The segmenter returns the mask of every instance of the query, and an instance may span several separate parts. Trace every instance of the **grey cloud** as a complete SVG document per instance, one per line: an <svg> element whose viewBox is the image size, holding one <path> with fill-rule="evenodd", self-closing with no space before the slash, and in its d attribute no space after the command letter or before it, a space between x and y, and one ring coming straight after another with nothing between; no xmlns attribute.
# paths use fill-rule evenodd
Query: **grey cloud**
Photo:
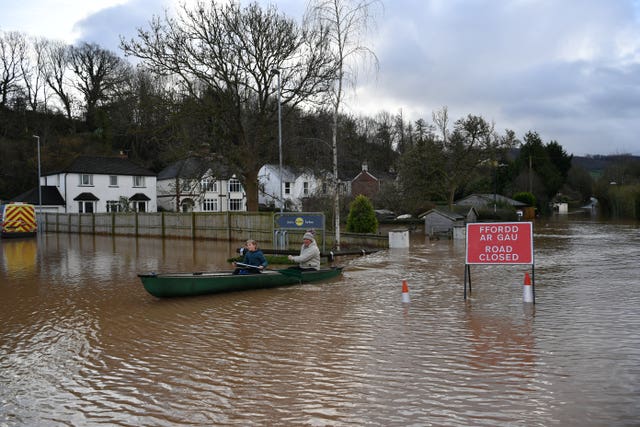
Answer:
<svg viewBox="0 0 640 427"><path fill-rule="evenodd" d="M163 1L157 0L135 0L124 4L111 7L96 13L75 24L75 28L80 31L80 40L90 42L96 43L103 47L116 53L121 54L119 47L121 35L127 38L134 37L137 29L141 27L145 28L154 15L159 15L164 13Z"/></svg>
<svg viewBox="0 0 640 427"><path fill-rule="evenodd" d="M433 110L446 105L455 119L468 114L478 114L495 122L497 129L513 128L521 138L528 130L538 131L545 141L556 140L571 154L606 154L620 149L640 154L640 144L636 139L640 126L635 119L640 111L640 18L637 0L537 0L523 1L491 0L387 0L370 44L380 61L380 71L376 77L359 77L358 85L367 92L349 102L354 108L375 106L395 114L398 107L407 106L407 120L430 119ZM83 40L92 41L119 54L119 35L134 36L137 27L147 27L151 16L163 13L162 0L136 0L98 12L78 23ZM278 9L297 19L302 16L303 2L296 0L279 0ZM379 111L362 111L373 116ZM260 0L265 6L271 0Z"/></svg>

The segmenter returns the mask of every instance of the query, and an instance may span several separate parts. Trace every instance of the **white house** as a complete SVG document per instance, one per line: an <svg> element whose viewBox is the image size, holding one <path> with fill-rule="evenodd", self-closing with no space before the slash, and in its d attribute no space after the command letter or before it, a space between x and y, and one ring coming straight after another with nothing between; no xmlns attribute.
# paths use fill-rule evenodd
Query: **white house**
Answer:
<svg viewBox="0 0 640 427"><path fill-rule="evenodd" d="M135 164L126 158L117 157L78 156L70 165L63 169L45 174L40 179L43 197L43 206L47 206L47 211L54 211L70 213L85 213L116 212L130 209L140 212L153 212L157 211L156 200L156 175L152 172ZM33 190L28 193L33 196L38 192ZM50 203L49 200L55 200L56 203Z"/></svg>
<svg viewBox="0 0 640 427"><path fill-rule="evenodd" d="M213 212L246 211L246 194L240 181L222 161L191 157L174 163L165 168L158 174L157 183L158 207L167 211L196 212Z"/></svg>
<svg viewBox="0 0 640 427"><path fill-rule="evenodd" d="M302 199L314 195L325 195L332 194L330 186L331 176L327 174L323 176L318 176L309 170L296 173L284 166L282 170L282 184L280 184L280 170L279 165L265 164L258 172L259 190L258 201L260 205L279 207L281 206L280 197L280 192L282 187L282 196L287 210L301 211L302 207Z"/></svg>

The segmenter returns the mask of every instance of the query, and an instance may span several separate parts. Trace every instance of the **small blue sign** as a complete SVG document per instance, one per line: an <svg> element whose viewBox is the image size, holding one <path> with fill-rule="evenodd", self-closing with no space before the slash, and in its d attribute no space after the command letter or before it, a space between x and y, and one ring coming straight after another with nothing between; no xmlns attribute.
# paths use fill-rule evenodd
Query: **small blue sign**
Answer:
<svg viewBox="0 0 640 427"><path fill-rule="evenodd" d="M324 215L320 214L289 213L288 213L278 214L276 221L279 228L284 229L324 229Z"/></svg>

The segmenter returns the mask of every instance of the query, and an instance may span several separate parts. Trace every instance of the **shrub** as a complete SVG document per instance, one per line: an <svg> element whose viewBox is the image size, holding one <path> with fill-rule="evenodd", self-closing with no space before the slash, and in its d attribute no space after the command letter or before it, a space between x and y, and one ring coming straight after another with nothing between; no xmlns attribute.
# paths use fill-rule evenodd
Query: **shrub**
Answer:
<svg viewBox="0 0 640 427"><path fill-rule="evenodd" d="M535 206L536 204L536 199L534 195L532 193L528 192L518 192L520 193L516 193L513 197L514 200L524 203L529 206Z"/></svg>
<svg viewBox="0 0 640 427"><path fill-rule="evenodd" d="M378 228L378 223L373 206L370 200L365 195L358 195L350 205L350 210L348 215L346 227L347 232L364 233L375 233Z"/></svg>

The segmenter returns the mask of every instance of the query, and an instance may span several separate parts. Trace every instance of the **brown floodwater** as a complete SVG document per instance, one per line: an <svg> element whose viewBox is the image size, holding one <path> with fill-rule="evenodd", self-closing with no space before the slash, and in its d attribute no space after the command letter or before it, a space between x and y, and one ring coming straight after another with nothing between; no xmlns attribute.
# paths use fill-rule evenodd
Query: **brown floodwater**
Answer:
<svg viewBox="0 0 640 427"><path fill-rule="evenodd" d="M530 266L471 266L473 293L463 300L464 241L430 241L418 232L411 235L411 248L384 250L370 255L338 259L346 267L342 278L326 283L177 299L158 299L146 293L136 275L142 272L225 270L238 243L52 234L28 240L0 241L0 426L189 426L230 425L541 426L636 426L640 424L640 227L636 224L609 223L569 218L538 221L534 226L536 306L522 302L523 279ZM411 303L402 303L402 280L407 280Z"/></svg>

